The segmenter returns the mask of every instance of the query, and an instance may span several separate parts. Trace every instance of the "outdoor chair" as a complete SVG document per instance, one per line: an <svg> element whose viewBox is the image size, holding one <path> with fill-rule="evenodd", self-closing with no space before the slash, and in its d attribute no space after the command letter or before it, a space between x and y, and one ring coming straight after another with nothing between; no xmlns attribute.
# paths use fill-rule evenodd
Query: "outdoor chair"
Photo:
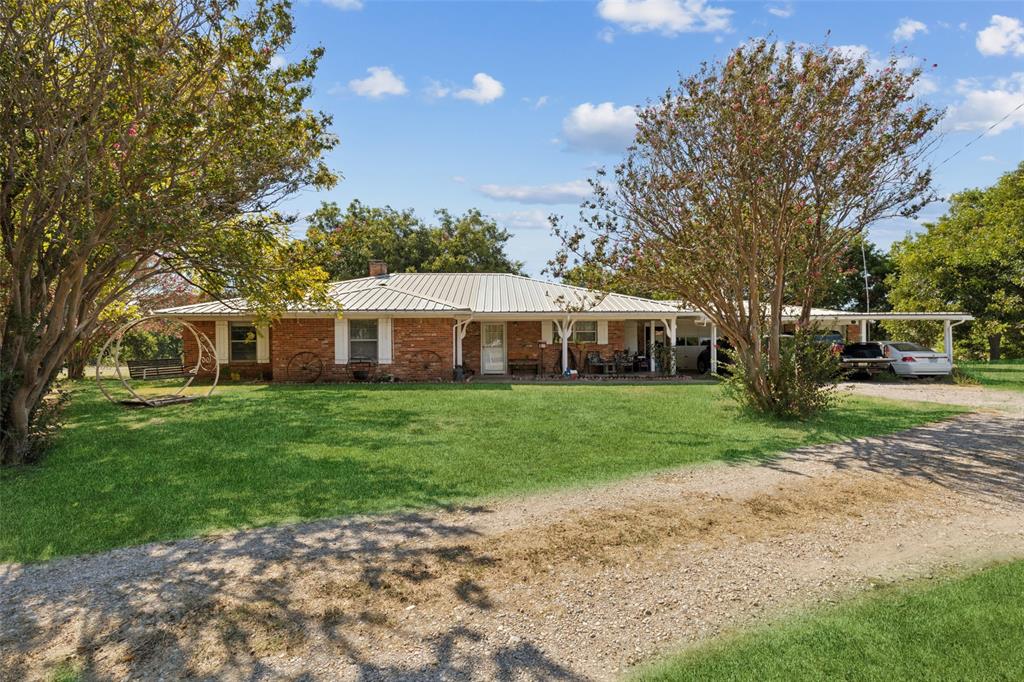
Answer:
<svg viewBox="0 0 1024 682"><path fill-rule="evenodd" d="M599 372L605 374L609 373L609 368L613 366L613 362L605 360L598 351L591 351L587 353L587 364L592 372L601 371Z"/></svg>

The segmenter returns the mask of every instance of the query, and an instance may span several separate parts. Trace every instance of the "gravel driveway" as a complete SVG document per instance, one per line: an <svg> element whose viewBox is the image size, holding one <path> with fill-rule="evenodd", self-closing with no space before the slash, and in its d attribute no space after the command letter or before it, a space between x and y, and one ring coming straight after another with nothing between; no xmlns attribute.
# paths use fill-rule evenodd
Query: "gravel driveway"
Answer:
<svg viewBox="0 0 1024 682"><path fill-rule="evenodd" d="M892 399L931 402L965 406L983 410L996 410L1013 414L1020 418L1024 418L1024 392L996 390L975 386L941 384L926 380L906 380L898 382L849 382L841 385L840 390L862 395Z"/></svg>
<svg viewBox="0 0 1024 682"><path fill-rule="evenodd" d="M1020 417L1007 414L974 414L884 437L798 450L773 460L693 467L590 489L504 500L437 512L343 519L138 547L44 564L0 567L0 664L4 679L42 678L65 660L82 669L85 679L179 678L335 680L612 679L634 664L693 641L820 602L830 602L890 581L976 566L996 558L1024 557L1024 442Z"/></svg>

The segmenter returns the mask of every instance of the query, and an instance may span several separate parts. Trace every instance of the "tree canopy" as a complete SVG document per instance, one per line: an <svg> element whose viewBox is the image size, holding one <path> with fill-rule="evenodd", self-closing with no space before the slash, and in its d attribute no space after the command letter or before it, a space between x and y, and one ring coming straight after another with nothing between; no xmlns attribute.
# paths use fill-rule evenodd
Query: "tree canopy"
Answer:
<svg viewBox="0 0 1024 682"><path fill-rule="evenodd" d="M1023 162L987 189L971 189L952 195L948 212L936 221L925 225L925 231L896 243L891 250L894 272L889 278L890 298L895 310L953 310L967 312L976 318L960 335L966 342L966 349L976 355L987 353L991 359L999 359L1004 344L1013 355L1024 354L1024 166ZM927 325L886 325L890 332L907 335L931 344L938 332Z"/></svg>
<svg viewBox="0 0 1024 682"><path fill-rule="evenodd" d="M564 246L551 264L557 275L582 262L594 265L583 272L668 293L702 310L732 341L751 404L760 410L787 412L780 338L785 305L798 304L805 325L813 305L837 273L842 255L870 223L893 215L913 215L930 197L931 170L922 163L940 114L914 100L913 89L921 70L901 71L894 56L884 68L872 72L865 60L825 46L806 48L759 39L737 48L724 63L707 64L640 112L635 142L611 176L601 170L592 182L595 197L583 204L578 224L569 228L553 225Z"/></svg>
<svg viewBox="0 0 1024 682"><path fill-rule="evenodd" d="M307 245L319 264L335 281L366 276L368 260L384 260L392 272L481 272L522 273L522 263L511 259L504 250L511 235L474 208L457 217L443 209L434 212L438 221L436 225L427 225L409 209L400 211L389 206L371 207L354 200L343 213L336 203L324 203L308 218Z"/></svg>
<svg viewBox="0 0 1024 682"><path fill-rule="evenodd" d="M45 394L73 345L98 325L102 310L152 279L175 272L213 296L243 295L263 311L273 312L289 301L320 295L325 274L306 259L304 246L288 240L288 219L273 210L281 199L306 186L329 188L336 179L321 159L337 142L329 130L330 118L305 107L321 49L278 69L271 59L288 45L293 29L288 2L257 0L242 13L234 0L134 0L38 2L27 0L0 0L0 235L3 245L0 285L0 461L21 462L29 453L31 424Z"/></svg>

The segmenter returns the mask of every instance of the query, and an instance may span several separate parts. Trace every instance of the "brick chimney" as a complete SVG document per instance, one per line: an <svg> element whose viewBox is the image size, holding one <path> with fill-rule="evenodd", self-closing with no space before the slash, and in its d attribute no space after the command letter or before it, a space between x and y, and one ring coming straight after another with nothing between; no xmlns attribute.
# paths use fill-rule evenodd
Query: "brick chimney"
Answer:
<svg viewBox="0 0 1024 682"><path fill-rule="evenodd" d="M387 275L388 271L386 262L382 260L369 260L369 277L377 277Z"/></svg>

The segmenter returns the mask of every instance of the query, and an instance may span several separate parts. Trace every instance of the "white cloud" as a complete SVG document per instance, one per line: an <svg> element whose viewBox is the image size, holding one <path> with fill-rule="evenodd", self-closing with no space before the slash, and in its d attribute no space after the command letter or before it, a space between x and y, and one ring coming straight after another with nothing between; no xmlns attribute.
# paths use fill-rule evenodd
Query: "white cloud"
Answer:
<svg viewBox="0 0 1024 682"><path fill-rule="evenodd" d="M601 0L598 4L598 13L603 19L617 24L631 32L657 31L669 36L684 32L710 32L731 30L730 17L733 11L729 9L709 6L705 0Z"/></svg>
<svg viewBox="0 0 1024 682"><path fill-rule="evenodd" d="M492 214L498 223L504 227L513 231L526 230L549 229L548 213L539 209L532 210L512 211Z"/></svg>
<svg viewBox="0 0 1024 682"><path fill-rule="evenodd" d="M924 96L935 93L939 90L939 85L936 79L923 73L918 79L912 90L912 94L915 96Z"/></svg>
<svg viewBox="0 0 1024 682"><path fill-rule="evenodd" d="M794 13L794 8L792 3L787 2L783 5L771 5L767 7L767 11L773 15L782 18L790 18Z"/></svg>
<svg viewBox="0 0 1024 682"><path fill-rule="evenodd" d="M472 101L478 104L486 104L494 101L500 98L504 93L504 87L502 83L489 75L482 72L473 76L473 87L461 89L455 92L453 96L458 99L462 99Z"/></svg>
<svg viewBox="0 0 1024 682"><path fill-rule="evenodd" d="M612 152L622 152L634 139L637 120L637 110L631 106L616 107L613 102L606 102L595 105L588 102L576 106L563 121L562 128L563 136L571 148Z"/></svg>
<svg viewBox="0 0 1024 682"><path fill-rule="evenodd" d="M994 162L999 160L993 155L984 155L980 157L979 156L979 160L989 162Z"/></svg>
<svg viewBox="0 0 1024 682"><path fill-rule="evenodd" d="M480 186L479 191L490 198L497 200L529 204L553 204L574 203L591 195L592 191L589 184L583 180L576 180L567 182L533 186L527 185L514 186L490 184Z"/></svg>
<svg viewBox="0 0 1024 682"><path fill-rule="evenodd" d="M389 67L376 66L368 68L369 76L363 79L354 79L349 82L349 87L356 95L372 98L381 98L388 95L403 95L407 93L407 89L402 79L391 71Z"/></svg>
<svg viewBox="0 0 1024 682"><path fill-rule="evenodd" d="M917 33L928 33L927 25L920 21L908 18L903 18L893 32L891 37L895 41L909 41L913 40Z"/></svg>
<svg viewBox="0 0 1024 682"><path fill-rule="evenodd" d="M462 184L466 182L466 178L464 176L456 175L451 177L451 180L456 183Z"/></svg>
<svg viewBox="0 0 1024 682"><path fill-rule="evenodd" d="M946 128L955 131L977 131L986 130L1005 116L1010 115L990 131L988 135L997 135L1018 126L1024 127L1024 108L1016 109L1024 100L1024 73L1016 73L1008 78L995 79L989 86L982 85L977 79L960 80L957 85L957 89L963 96L963 100L950 108L944 124Z"/></svg>
<svg viewBox="0 0 1024 682"><path fill-rule="evenodd" d="M968 30L968 26L967 22L960 22L958 25L959 30L964 31Z"/></svg>
<svg viewBox="0 0 1024 682"><path fill-rule="evenodd" d="M273 70L277 70L282 68L288 64L287 60L283 56L276 54L271 57L271 59L269 63L269 67Z"/></svg>
<svg viewBox="0 0 1024 682"><path fill-rule="evenodd" d="M321 0L326 4L344 11L351 11L360 10L363 8L363 4L362 0Z"/></svg>
<svg viewBox="0 0 1024 682"><path fill-rule="evenodd" d="M604 27L597 35L598 39L605 43L610 44L614 42L615 38L615 31L608 27Z"/></svg>
<svg viewBox="0 0 1024 682"><path fill-rule="evenodd" d="M440 99L449 95L451 91L451 88L436 80L430 78L428 85L424 90L424 94L431 99Z"/></svg>
<svg viewBox="0 0 1024 682"><path fill-rule="evenodd" d="M998 15L992 15L989 26L977 33L976 46L981 54L988 56L1011 54L1018 56L1024 56L1024 24L1020 19Z"/></svg>

